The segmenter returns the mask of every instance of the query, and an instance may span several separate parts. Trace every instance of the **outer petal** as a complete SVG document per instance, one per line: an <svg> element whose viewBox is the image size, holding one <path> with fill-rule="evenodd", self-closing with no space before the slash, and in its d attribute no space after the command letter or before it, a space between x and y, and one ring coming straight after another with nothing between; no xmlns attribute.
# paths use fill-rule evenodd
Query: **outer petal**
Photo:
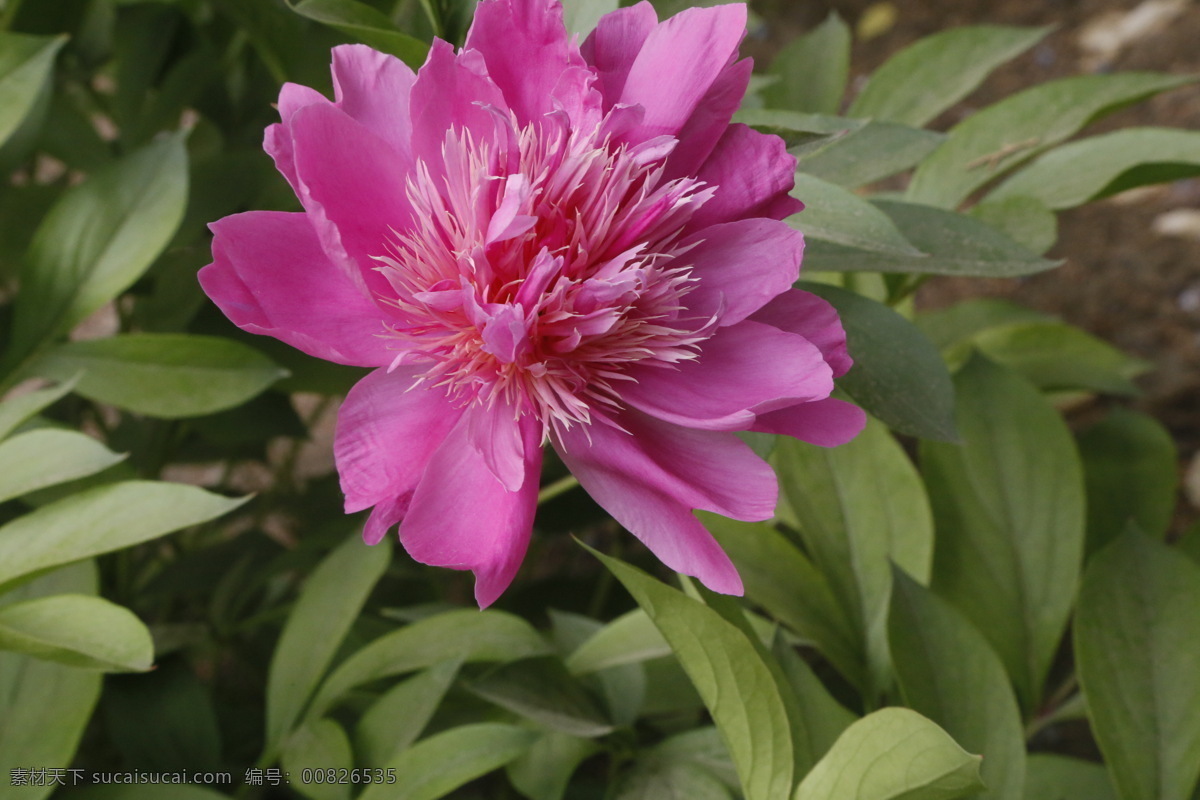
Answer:
<svg viewBox="0 0 1200 800"><path fill-rule="evenodd" d="M834 377L839 377L847 372L854 363L847 352L845 331L835 309L825 300L809 292L793 289L782 293L752 315L751 319L800 335L817 346L832 369Z"/></svg>
<svg viewBox="0 0 1200 800"><path fill-rule="evenodd" d="M311 355L338 363L362 366L377 366L388 363L395 355L386 348L382 311L325 254L311 225L303 213L252 211L223 218L212 224L214 262L200 270L199 281L207 294L235 324L248 332L273 336Z"/></svg>
<svg viewBox="0 0 1200 800"><path fill-rule="evenodd" d="M604 99L603 111L608 112L621 96L630 71L647 38L658 24L657 14L650 2L644 0L635 6L619 9L603 16L581 46L581 53L586 62L595 68L597 75L597 82Z"/></svg>
<svg viewBox="0 0 1200 800"><path fill-rule="evenodd" d="M804 204L787 194L794 186L796 158L787 152L785 142L777 136L763 134L737 122L727 127L712 153L696 173L696 178L717 188L715 195L695 212L690 223L690 230L745 218L760 217L781 220L801 210Z"/></svg>
<svg viewBox="0 0 1200 800"><path fill-rule="evenodd" d="M330 104L327 98L315 90L303 85L285 83L282 87L277 105L282 122L270 125L266 128L264 138L264 149L272 158L277 168L284 176L292 187L293 191L299 194L299 184L296 174L292 139L288 124L292 115L302 108L316 104Z"/></svg>
<svg viewBox="0 0 1200 800"><path fill-rule="evenodd" d="M311 219L326 252L349 273L352 279L371 290L374 296L386 296L391 290L372 257L385 254L392 231L407 228L413 212L406 198L406 178L409 166L390 145L335 106L316 104L302 109L291 117L291 127L300 198Z"/></svg>
<svg viewBox="0 0 1200 800"><path fill-rule="evenodd" d="M802 337L756 322L745 321L720 330L704 344L699 360L678 364L678 369L646 367L628 373L637 381L622 389L622 398L635 407L659 419L688 427L716 430L745 430L754 423L755 409L769 409L827 397L833 388L831 372L818 349Z"/></svg>
<svg viewBox="0 0 1200 800"><path fill-rule="evenodd" d="M772 517L777 499L777 485L772 469L732 433L691 430L656 420L631 409L614 420L629 433L601 423L565 432L555 446L560 456L591 496L652 550L670 568L696 577L712 590L736 595L742 591L741 582L730 560L689 510L698 508L745 520L763 520Z"/></svg>
<svg viewBox="0 0 1200 800"><path fill-rule="evenodd" d="M475 597L481 608L489 605L509 586L519 567L527 547L535 514L542 455L542 424L530 415L522 418L520 423L525 472L521 490L512 493L503 487L470 442L470 415L492 412L476 407L464 414L429 463L400 528L401 542L415 560L431 565L473 570L476 575Z"/></svg>
<svg viewBox="0 0 1200 800"><path fill-rule="evenodd" d="M741 321L786 290L798 279L804 244L803 235L780 221L762 219L750 219L707 227L681 241L681 246L696 245L685 257L693 263L692 274L700 280L685 300L691 312L705 316L720 314L720 325L731 325Z"/></svg>
<svg viewBox="0 0 1200 800"><path fill-rule="evenodd" d="M430 459L463 413L450 405L443 391L414 385L422 370L419 366L403 365L390 373L385 369L377 369L354 386L340 408L335 435L334 452L342 489L346 498L345 508L348 514L373 505L394 505L411 494L418 484ZM401 509L380 509L376 511L396 514L389 524L394 524Z"/></svg>
<svg viewBox="0 0 1200 800"><path fill-rule="evenodd" d="M343 111L389 144L405 164L412 163L411 146L410 94L416 76L412 69L397 58L377 51L365 45L354 44L334 47L332 70L337 104Z"/></svg>
<svg viewBox="0 0 1200 800"><path fill-rule="evenodd" d="M752 59L744 59L731 64L723 70L702 98L678 134L679 144L668 159L666 173L667 177L681 177L694 175L699 167L709 156L727 128L734 113L739 107L748 87L753 65Z"/></svg>
<svg viewBox="0 0 1200 800"><path fill-rule="evenodd" d="M835 398L801 404L760 415L752 430L759 432L787 435L819 446L830 447L844 444L854 438L866 425L866 416L861 408Z"/></svg>

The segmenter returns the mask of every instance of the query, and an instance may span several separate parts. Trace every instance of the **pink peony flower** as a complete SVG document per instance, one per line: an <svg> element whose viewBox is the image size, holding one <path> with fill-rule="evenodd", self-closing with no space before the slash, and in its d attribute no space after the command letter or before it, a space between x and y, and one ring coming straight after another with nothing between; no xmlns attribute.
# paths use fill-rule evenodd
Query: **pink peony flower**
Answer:
<svg viewBox="0 0 1200 800"><path fill-rule="evenodd" d="M590 495L669 566L721 593L741 593L741 580L729 559L691 512L699 508L747 521L772 518L777 498L776 476L734 431L777 432L829 447L851 439L865 423L860 409L830 397L834 379L851 366L837 314L821 298L790 288L799 275L803 236L780 221L803 207L789 196L796 164L781 140L729 122L746 89L752 64L736 57L747 19L743 4L693 9L660 23L648 1L607 15L581 45L567 36L557 0L482 0L462 51L437 40L417 74L400 61L360 45L333 50L334 103L307 87L285 84L278 105L282 121L266 130L265 147L302 202L302 213L251 211L214 222L214 261L199 273L204 290L236 325L337 363L377 367L350 391L340 411L334 450L348 513L373 507L363 537L373 545L398 523L401 543L418 562L475 571L477 603L489 606L510 583L525 555L535 511L544 442L549 442Z"/></svg>

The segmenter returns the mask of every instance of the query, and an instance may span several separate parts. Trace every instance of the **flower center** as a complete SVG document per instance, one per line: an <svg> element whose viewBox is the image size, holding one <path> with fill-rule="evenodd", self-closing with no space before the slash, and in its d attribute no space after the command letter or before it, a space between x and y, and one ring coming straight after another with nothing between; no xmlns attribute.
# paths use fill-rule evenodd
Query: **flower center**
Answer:
<svg viewBox="0 0 1200 800"><path fill-rule="evenodd" d="M448 133L439 165L419 162L408 182L408 198L414 210L414 225L389 243L386 254L375 257L395 294L385 300L398 311L391 331L401 351L395 363L428 363L422 382L444 387L459 404L508 404L517 415L529 413L556 427L590 423L592 407L620 408L617 386L632 365L654 362L665 367L697 356L697 344L712 335L713 320L689 315L684 298L695 285L680 234L694 212L715 191L692 178L664 181L662 163L674 140L655 140L636 147L611 146L596 133L582 134L549 117L521 130L501 121L503 145L476 140L467 132Z"/></svg>

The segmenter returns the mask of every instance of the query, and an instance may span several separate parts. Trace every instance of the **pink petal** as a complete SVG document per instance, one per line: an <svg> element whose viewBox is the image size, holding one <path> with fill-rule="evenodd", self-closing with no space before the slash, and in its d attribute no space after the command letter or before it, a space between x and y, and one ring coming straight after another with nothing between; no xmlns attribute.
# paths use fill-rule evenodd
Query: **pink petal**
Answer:
<svg viewBox="0 0 1200 800"><path fill-rule="evenodd" d="M376 504L394 504L416 488L428 462L463 412L451 406L442 390L413 385L424 369L418 365L402 365L390 373L384 368L371 373L352 388L339 410L334 445L334 453L343 491L346 498L345 511L351 513Z"/></svg>
<svg viewBox="0 0 1200 800"><path fill-rule="evenodd" d="M471 445L493 476L510 492L521 490L525 477L525 450L522 440L521 427L512 408L503 404L498 404L494 407L489 407L486 412L478 411L468 414L468 435Z"/></svg>
<svg viewBox="0 0 1200 800"><path fill-rule="evenodd" d="M471 415L492 413L476 406L466 412L431 459L400 527L400 540L412 557L420 563L474 571L476 576L475 597L481 608L490 605L509 586L525 555L536 509L542 454L542 425L529 414L520 420L524 473L521 490L513 492L503 487L470 442Z"/></svg>
<svg viewBox="0 0 1200 800"><path fill-rule="evenodd" d="M845 374L853 364L846 347L846 334L835 309L825 300L809 292L793 289L780 294L752 315L751 319L800 335L817 346L832 369L835 378Z"/></svg>
<svg viewBox="0 0 1200 800"><path fill-rule="evenodd" d="M586 62L595 68L597 75L597 84L604 98L604 112L609 111L621 96L630 71L647 38L658 24L657 14L650 2L644 0L635 6L619 9L603 16L581 46L581 53Z"/></svg>
<svg viewBox="0 0 1200 800"><path fill-rule="evenodd" d="M804 244L803 235L782 222L764 219L748 219L708 227L683 240L680 246L697 245L684 258L693 262L693 275L700 280L685 302L691 312L705 316L721 313L720 325L731 325L741 321L786 290L798 279Z"/></svg>
<svg viewBox="0 0 1200 800"><path fill-rule="evenodd" d="M666 177L681 177L695 175L701 164L708 158L728 127L734 113L740 105L748 87L753 65L752 59L744 59L731 64L721 72L710 88L697 104L696 108L678 133L679 145L667 161Z"/></svg>
<svg viewBox="0 0 1200 800"><path fill-rule="evenodd" d="M740 3L706 8L687 9L658 25L647 37L632 65L622 88L619 103L641 104L646 111L638 134L631 136L630 141L637 142L663 134L677 135L684 127L733 60L746 28L746 7Z"/></svg>
<svg viewBox="0 0 1200 800"><path fill-rule="evenodd" d="M759 217L781 220L801 210L804 204L787 194L794 186L796 158L787 152L785 142L777 136L763 134L739 123L728 126L712 153L696 173L696 177L705 183L716 187L716 195L695 212L689 225L690 230L744 218Z"/></svg>
<svg viewBox="0 0 1200 800"><path fill-rule="evenodd" d="M388 282L377 270L378 264L372 257L387 254L388 241L394 237L392 231L407 228L413 212L406 198L406 177L410 165L386 142L335 106L317 104L302 109L292 116L290 124L301 200L327 253L349 273L352 279L370 289L375 297L392 294Z"/></svg>
<svg viewBox="0 0 1200 800"><path fill-rule="evenodd" d="M555 450L591 496L628 530L644 542L669 568L696 577L712 590L736 595L742 591L741 581L728 557L689 511L698 508L745 520L764 520L773 517L777 496L776 478L768 465L732 433L694 430L662 422L634 410L627 410L614 419L627 433L599 422L584 428L577 426L562 434Z"/></svg>
<svg viewBox="0 0 1200 800"><path fill-rule="evenodd" d="M570 44L564 24L562 5L554 0L483 0L477 7L472 25L464 46L464 50L476 50L483 55L489 77L502 91L508 106L516 115L520 124L525 125L554 110L556 92L569 87L559 87L560 78L566 70L585 66L577 49Z"/></svg>
<svg viewBox="0 0 1200 800"><path fill-rule="evenodd" d="M844 444L852 439L866 426L866 415L859 407L835 398L827 398L770 412L759 416L752 430L759 432L786 435L823 447L832 447Z"/></svg>
<svg viewBox="0 0 1200 800"><path fill-rule="evenodd" d="M285 83L282 87L277 105L282 123L272 124L266 128L264 138L264 149L272 158L277 168L284 176L298 195L299 189L294 162L293 144L288 124L292 115L302 108L316 104L330 104L327 98L315 90L303 85Z"/></svg>
<svg viewBox="0 0 1200 800"><path fill-rule="evenodd" d="M348 115L388 143L406 165L411 162L411 122L409 116L410 93L416 76L412 69L397 58L377 51L365 45L353 44L333 48L333 78L337 105Z"/></svg>
<svg viewBox="0 0 1200 800"><path fill-rule="evenodd" d="M326 256L310 223L303 213L252 211L223 218L212 224L214 262L199 271L201 286L232 322L248 332L273 336L317 358L358 366L377 366L388 363L396 354L388 350L382 311Z"/></svg>
<svg viewBox="0 0 1200 800"><path fill-rule="evenodd" d="M745 321L722 329L703 343L699 360L680 363L677 369L644 367L628 373L637 381L621 388L622 400L659 419L685 426L713 430L747 430L755 420L755 410L769 409L827 397L833 388L831 373L819 350L802 337L756 322Z"/></svg>

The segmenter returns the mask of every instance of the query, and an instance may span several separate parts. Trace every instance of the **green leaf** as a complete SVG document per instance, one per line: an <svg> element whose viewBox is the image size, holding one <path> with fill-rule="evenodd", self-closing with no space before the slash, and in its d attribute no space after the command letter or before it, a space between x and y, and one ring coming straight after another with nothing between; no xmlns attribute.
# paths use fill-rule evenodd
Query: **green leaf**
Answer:
<svg viewBox="0 0 1200 800"><path fill-rule="evenodd" d="M937 534L933 588L966 615L996 649L1015 686L1024 711L1036 708L1045 677L1069 615L1083 555L1084 497L1081 469L1072 438L1064 422L1035 387L1015 373L976 354L955 376L961 445L921 442L921 463L933 509Z"/></svg>
<svg viewBox="0 0 1200 800"><path fill-rule="evenodd" d="M806 239L823 241L867 251L901 257L920 258L924 255L908 242L888 216L869 202L844 188L801 172L796 174L796 183L791 195L805 203L805 210L788 218L787 222L804 233Z"/></svg>
<svg viewBox="0 0 1200 800"><path fill-rule="evenodd" d="M798 111L836 114L845 91L849 69L851 36L849 28L835 12L831 12L821 24L810 32L793 40L776 55L768 70L768 74L778 76L779 80L764 90L763 96L767 106Z"/></svg>
<svg viewBox="0 0 1200 800"><path fill-rule="evenodd" d="M980 778L980 757L967 753L942 729L916 712L901 708L885 708L858 720L845 731L830 751L808 774L797 788L793 800L951 800L972 795L985 788Z"/></svg>
<svg viewBox="0 0 1200 800"><path fill-rule="evenodd" d="M505 709L528 719L542 727L580 737L591 738L602 736L612 731L613 727L580 684L570 675L557 657L543 657L502 664L468 684L468 688L475 694Z"/></svg>
<svg viewBox="0 0 1200 800"><path fill-rule="evenodd" d="M10 582L47 569L127 547L182 528L208 521L240 506L246 500L225 498L191 486L157 482L129 481L87 490L40 508L0 527L0 589Z"/></svg>
<svg viewBox="0 0 1200 800"><path fill-rule="evenodd" d="M798 655L795 649L786 643L782 635L776 635L771 652L778 661L784 678L791 688L796 700L795 712L789 715L794 719L800 720L805 738L803 760L798 762L799 771L806 771L826 754L844 730L857 719L856 715L847 710L832 697L807 662Z"/></svg>
<svg viewBox="0 0 1200 800"><path fill-rule="evenodd" d="M428 53L428 44L399 30L387 16L373 7L357 0L304 0L292 7L295 12L305 17L327 25L376 49L395 56L415 69L422 65Z"/></svg>
<svg viewBox="0 0 1200 800"><path fill-rule="evenodd" d="M144 671L150 669L153 657L153 646L148 629L130 611L101 598L82 595L55 595L12 604L0 607L0 649L10 650L72 666L113 671Z"/></svg>
<svg viewBox="0 0 1200 800"><path fill-rule="evenodd" d="M501 767L522 755L538 738L537 732L512 725L489 723L478 723L453 728L423 740L401 753L387 765L399 779L396 784L379 783L368 785L357 800L437 800L465 783Z"/></svg>
<svg viewBox="0 0 1200 800"><path fill-rule="evenodd" d="M1200 132L1168 128L1132 128L1068 143L1043 155L1010 178L989 195L989 199L1016 197L1036 198L1052 210L1070 208L1142 185L1166 182L1200 174Z"/></svg>
<svg viewBox="0 0 1200 800"><path fill-rule="evenodd" d="M40 489L93 474L123 460L125 456L111 452L96 440L77 432L53 429L39 429L26 432L0 442L0 503Z"/></svg>
<svg viewBox="0 0 1200 800"><path fill-rule="evenodd" d="M303 770L351 770L354 766L353 753L346 733L337 722L327 718L310 721L292 732L285 743L280 756L283 770L293 775L300 775ZM347 800L350 796L350 785L336 781L307 783L300 780L296 785L301 794L313 800Z"/></svg>
<svg viewBox="0 0 1200 800"><path fill-rule="evenodd" d="M339 665L324 681L309 707L308 717L321 716L350 689L369 681L429 667L449 659L461 659L464 663L483 661L508 662L550 653L550 647L537 631L521 618L496 610L457 609L432 616L380 637L356 652Z"/></svg>
<svg viewBox="0 0 1200 800"><path fill-rule="evenodd" d="M767 664L759 657L753 643L743 631L700 602L615 559L592 551L629 591L667 639L723 735L737 769L747 800L769 800L786 796L793 784L793 749L792 734L780 691Z"/></svg>
<svg viewBox="0 0 1200 800"><path fill-rule="evenodd" d="M531 800L562 800L573 773L584 760L600 751L600 747L592 741L556 731L545 731L527 751L507 765L506 771L510 781L519 792Z"/></svg>
<svg viewBox="0 0 1200 800"><path fill-rule="evenodd" d="M889 122L869 122L829 142L827 146L800 158L798 170L851 190L878 181L915 166L941 144L945 137L943 134Z"/></svg>
<svg viewBox="0 0 1200 800"><path fill-rule="evenodd" d="M838 384L872 415L898 432L923 438L951 441L957 438L954 420L954 390L950 376L938 352L915 326L891 308L850 291L827 285L805 282L799 286L829 301L837 310L846 332L849 351L855 364Z"/></svg>
<svg viewBox="0 0 1200 800"><path fill-rule="evenodd" d="M99 784L86 786L72 791L69 796L73 800L229 800L230 796L203 786L188 784Z"/></svg>
<svg viewBox="0 0 1200 800"><path fill-rule="evenodd" d="M0 146L7 142L36 105L44 90L48 89L56 55L66 41L66 36L49 37L0 32Z"/></svg>
<svg viewBox="0 0 1200 800"><path fill-rule="evenodd" d="M66 343L49 350L29 368L38 375L59 379L81 374L75 392L91 399L138 413L163 418L181 418L208 414L234 407L257 395L287 373L253 348L230 339L186 334L135 333L100 339Z"/></svg>
<svg viewBox="0 0 1200 800"><path fill-rule="evenodd" d="M971 337L969 344L994 360L1016 370L1044 391L1080 389L1115 394L1133 395L1139 392L1130 379L1150 368L1146 362L1130 357L1103 341L1075 327L1059 322L1021 322L986 329Z"/></svg>
<svg viewBox="0 0 1200 800"><path fill-rule="evenodd" d="M910 201L949 208L956 206L977 189L1002 174L1072 136L1088 123L1106 114L1163 91L1192 83L1195 77L1130 72L1110 75L1086 75L1059 79L1022 91L972 115L951 129L945 143L919 166L907 191L907 197Z"/></svg>
<svg viewBox="0 0 1200 800"><path fill-rule="evenodd" d="M619 0L563 0L565 26L569 34L577 34L582 42L593 29L601 17L616 10L619 6Z"/></svg>
<svg viewBox="0 0 1200 800"><path fill-rule="evenodd" d="M139 278L169 243L183 215L187 194L187 159L182 137L177 134L151 144L95 171L85 182L66 191L37 228L22 272L21 289L14 303L14 317L9 346L0 365L0 375L10 372L51 338L66 331L126 289Z"/></svg>
<svg viewBox="0 0 1200 800"><path fill-rule="evenodd" d="M733 795L723 782L707 771L694 765L656 758L642 754L633 769L623 778L616 800L706 800L732 800Z"/></svg>
<svg viewBox="0 0 1200 800"><path fill-rule="evenodd" d="M905 452L880 422L869 420L866 428L853 441L835 448L822 448L789 438L780 439L774 459L782 491L796 520L805 549L827 580L846 617L853 620L854 634L867 660L870 683L861 689L872 699L890 685L890 662L887 645L887 611L892 589L891 563L895 563L924 583L929 579L933 550L933 524L929 503L917 471Z"/></svg>
<svg viewBox="0 0 1200 800"><path fill-rule="evenodd" d="M1081 588L1075 627L1075 651L1079 678L1087 700L1092 729L1123 800L1189 800L1200 776L1200 648L1200 567L1183 555L1133 529L1116 540L1092 559Z"/></svg>
<svg viewBox="0 0 1200 800"><path fill-rule="evenodd" d="M380 697L361 717L355 732L355 741L361 762L368 767L380 768L415 741L428 723L456 677L460 665L457 660L449 660L435 665L395 685Z"/></svg>
<svg viewBox="0 0 1200 800"><path fill-rule="evenodd" d="M671 648L644 610L637 608L610 622L585 641L569 655L565 663L572 675L583 675L620 665L637 663L670 654Z"/></svg>
<svg viewBox="0 0 1200 800"><path fill-rule="evenodd" d="M56 787L11 786L10 766L31 765L60 768L69 767L101 691L101 673L39 660L13 652L0 652L0 753L4 754L5 768L0 774L0 800L42 800ZM98 586L94 563L87 562L54 571L3 595L5 602L22 602L67 593L95 593Z"/></svg>
<svg viewBox="0 0 1200 800"><path fill-rule="evenodd" d="M358 536L351 536L325 558L307 579L286 623L272 658L267 683L267 752L271 752L290 732L362 608L369 594L390 563L392 546L386 539L377 546L366 546Z"/></svg>
<svg viewBox="0 0 1200 800"><path fill-rule="evenodd" d="M1048 753L1031 753L1027 761L1025 800L1076 800L1083 797L1089 800L1118 800L1104 767L1100 764Z"/></svg>
<svg viewBox="0 0 1200 800"><path fill-rule="evenodd" d="M852 271L873 271L987 277L1012 277L1044 271L1057 266L1059 262L1044 259L990 225L964 215L924 205L887 200L878 200L873 203L889 217L907 241L926 255L917 257L880 253L817 241L806 247L805 268L813 270Z"/></svg>
<svg viewBox="0 0 1200 800"><path fill-rule="evenodd" d="M868 124L864 121L822 114L805 113L778 109L741 109L733 116L733 121L748 125L761 132L778 136L783 139L791 153L802 159L820 151Z"/></svg>
<svg viewBox="0 0 1200 800"><path fill-rule="evenodd" d="M849 109L848 116L865 117L922 126L969 94L997 67L1033 46L1049 32L1049 28L1024 28L993 26L970 26L957 28L923 38L892 57L877 69Z"/></svg>
<svg viewBox="0 0 1200 800"><path fill-rule="evenodd" d="M1177 453L1169 432L1154 418L1116 406L1106 418L1079 434L1078 443L1083 462L1087 499L1087 553L1094 553L1121 534L1131 521L1142 531L1155 538L1164 538L1172 519L1178 482Z"/></svg>
<svg viewBox="0 0 1200 800"><path fill-rule="evenodd" d="M1040 200L1024 195L998 198L990 197L970 209L968 215L998 230L1033 253L1043 254L1055 244L1058 235L1057 218Z"/></svg>
<svg viewBox="0 0 1200 800"><path fill-rule="evenodd" d="M896 674L906 705L942 726L963 748L982 755L981 776L989 790L976 796L988 800L1023 800L1025 753L1024 734L1020 712L1005 669L986 639L957 610L901 572L896 571L889 621L889 638Z"/></svg>
<svg viewBox="0 0 1200 800"><path fill-rule="evenodd" d="M699 511L698 516L734 562L744 583L747 598L760 605L774 617L816 647L848 681L865 691L868 684L864 643L856 634L854 626L835 597L826 576L817 569L807 555L789 541L785 536L768 524L741 522Z"/></svg>
<svg viewBox="0 0 1200 800"><path fill-rule="evenodd" d="M947 308L918 313L913 321L937 347L944 350L967 339L988 328L1015 323L1055 321L1053 317L1011 302L995 298L973 298Z"/></svg>
<svg viewBox="0 0 1200 800"><path fill-rule="evenodd" d="M49 388L37 390L0 402L0 440L2 440L29 419L67 394L73 389L77 381L72 379Z"/></svg>

